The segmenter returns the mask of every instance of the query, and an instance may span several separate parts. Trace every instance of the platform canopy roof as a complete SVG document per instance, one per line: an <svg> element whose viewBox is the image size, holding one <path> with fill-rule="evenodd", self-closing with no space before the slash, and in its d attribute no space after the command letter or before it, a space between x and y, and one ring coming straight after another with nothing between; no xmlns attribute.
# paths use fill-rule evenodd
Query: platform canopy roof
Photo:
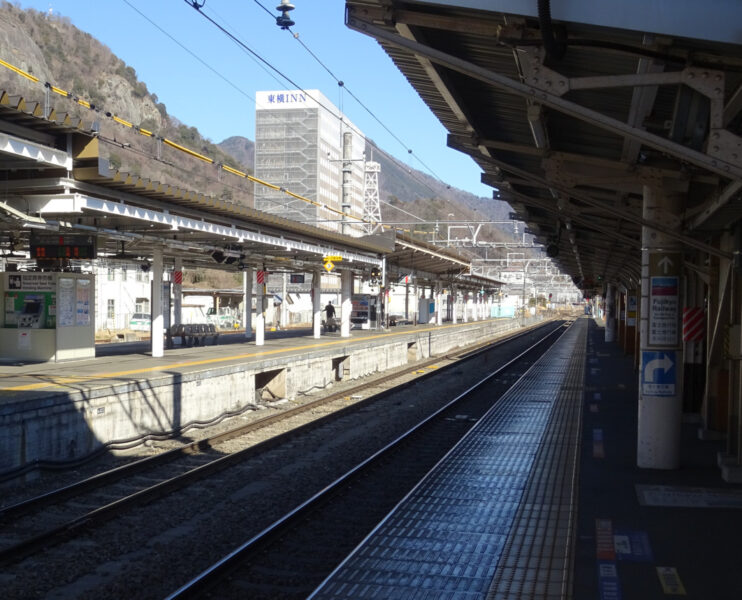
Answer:
<svg viewBox="0 0 742 600"><path fill-rule="evenodd" d="M247 266L274 272L283 271L305 272L323 269L325 257L339 257L338 269L350 269L362 277L381 268L385 258L392 271L414 272L421 283L456 277L464 288L482 287L477 277L470 277L470 261L466 256L390 231L377 235L351 237L263 212L246 205L168 183L145 178L116 169L101 155L97 133L82 126L81 120L53 111L45 117L40 104L0 91L0 169L4 174L5 197L0 200L0 257L28 249L31 235L79 234L97 238L98 257L143 263L151 259L154 248L161 248L168 266L179 256L185 266L235 270Z"/></svg>
<svg viewBox="0 0 742 600"><path fill-rule="evenodd" d="M680 241L687 251L727 257L732 255L708 242L714 233L737 222L742 214L739 192L742 185L742 32L742 3L726 0L710 5L692 0L647 0L547 2L508 0L407 1L395 0L346 0L346 24L353 30L376 39L449 133L447 145L469 155L482 168L481 180L493 187L493 196L508 201L558 266L585 290L600 289L603 280L636 285L640 277L642 226L663 232ZM644 187L682 195L681 230L642 217Z"/></svg>

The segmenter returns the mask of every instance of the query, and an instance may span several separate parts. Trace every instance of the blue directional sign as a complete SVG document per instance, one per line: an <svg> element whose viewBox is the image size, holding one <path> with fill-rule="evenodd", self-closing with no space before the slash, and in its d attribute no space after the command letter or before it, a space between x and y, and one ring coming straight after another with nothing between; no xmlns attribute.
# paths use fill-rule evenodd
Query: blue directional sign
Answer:
<svg viewBox="0 0 742 600"><path fill-rule="evenodd" d="M643 395L654 396L672 396L676 394L676 376L677 372L676 365L676 351L672 350L666 350L664 351L642 351L641 372L641 386Z"/></svg>

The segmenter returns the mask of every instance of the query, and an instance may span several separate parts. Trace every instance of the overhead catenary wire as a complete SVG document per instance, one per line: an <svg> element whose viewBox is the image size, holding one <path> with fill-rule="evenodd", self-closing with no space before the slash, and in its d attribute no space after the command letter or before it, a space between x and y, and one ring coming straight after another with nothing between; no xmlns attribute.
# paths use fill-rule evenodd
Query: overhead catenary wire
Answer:
<svg viewBox="0 0 742 600"><path fill-rule="evenodd" d="M271 72L271 71L279 75L292 85L314 100L323 109L333 116L336 116L333 110L327 107L287 76L283 72L261 56L255 51L248 47L247 44L238 39L237 35L229 31L229 26L220 24L212 17L206 14L200 9L204 7L206 1L198 3L193 0L183 0L189 5L226 35L254 60L267 72L280 83ZM346 91L387 131L412 155L443 185L450 187L444 182L414 154L412 150L401 140L356 96L349 90ZM334 74L299 38L298 34L292 34L301 44L305 49L329 74L338 84L341 90L347 89L345 85ZM428 183L415 176L410 170L409 175L416 181L428 189L433 194L438 193ZM362 133L341 117L343 124L351 129L361 136L365 137ZM275 17L270 10L256 0L255 3L259 6L269 15L273 18ZM389 153L374 145L377 150L386 156L390 160L397 162ZM366 222L377 223L370 221L365 221L354 216L351 217L362 222ZM163 31L159 26L155 25L159 30ZM250 99L257 104L255 98ZM216 72L214 68L209 67L212 71ZM153 22L146 17L145 17L148 21ZM129 4L128 0L123 1ZM209 9L214 13L213 8ZM218 17L223 21L223 17ZM168 33L167 36L173 38ZM264 67L269 67L269 71ZM219 76L226 79L223 75Z"/></svg>
<svg viewBox="0 0 742 600"><path fill-rule="evenodd" d="M369 219L365 220L354 215L350 215L319 202L311 200L284 188L256 178L238 169L221 164L212 158L167 138L163 137L120 116L104 110L102 106L97 106L78 96L73 93L60 88L48 82L43 83L50 91L69 99L83 107L108 117L116 123L131 129L142 135L159 140L164 144L176 150L208 164L212 164L224 171L286 194L296 199L325 209L335 214L352 219L359 222L367 222L382 225ZM123 1L152 25L212 71L246 97L254 101L249 94L234 84L215 69L210 66L151 19L131 4L128 0ZM35 83L41 83L38 78L7 62L0 60L0 64ZM378 151L390 157L388 153L378 148ZM199 7L203 7L206 2L196 3ZM434 194L434 190L425 184ZM415 219L419 217L412 215Z"/></svg>
<svg viewBox="0 0 742 600"><path fill-rule="evenodd" d="M164 35L180 47L204 66L242 95L254 102L256 102L255 98L235 84L235 83L212 67L197 54L191 50L185 45L180 42L173 36L142 12L128 0L121 0Z"/></svg>
<svg viewBox="0 0 742 600"><path fill-rule="evenodd" d="M289 26L286 29L292 36L306 51L330 76L338 85L341 89L348 93L378 124L413 157L436 179L444 185L448 186L411 148L411 147L402 140L359 98L356 96L343 80L339 79L327 65L304 43L299 34L294 32ZM276 17L258 0L252 0L274 19ZM434 192L426 183L422 182L425 185Z"/></svg>
<svg viewBox="0 0 742 600"><path fill-rule="evenodd" d="M334 115L334 111L323 103L320 99L316 98L291 78L280 70L241 40L224 26L219 23L213 18L200 9L202 5L198 5L194 0L183 0L186 4L194 8L198 14L208 21L233 41L239 47L250 54L279 76L298 90L305 94L330 114ZM365 137L358 129L349 125L349 128L359 135Z"/></svg>

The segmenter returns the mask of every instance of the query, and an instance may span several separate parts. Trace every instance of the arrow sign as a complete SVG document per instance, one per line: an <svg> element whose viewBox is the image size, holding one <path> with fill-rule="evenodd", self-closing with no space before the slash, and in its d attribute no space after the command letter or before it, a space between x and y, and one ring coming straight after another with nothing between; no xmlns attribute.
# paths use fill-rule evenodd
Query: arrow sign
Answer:
<svg viewBox="0 0 742 600"><path fill-rule="evenodd" d="M649 276L657 276L680 275L682 262L682 255L677 252L668 252L650 251L649 258Z"/></svg>
<svg viewBox="0 0 742 600"><path fill-rule="evenodd" d="M664 376L674 365L674 362L665 354L663 354L661 359L654 359L649 361L645 366L645 381L656 382L663 376L655 377L655 371L662 370Z"/></svg>
<svg viewBox="0 0 742 600"><path fill-rule="evenodd" d="M658 266L662 269L662 273L666 276L674 265L673 260L668 256L664 256L658 262Z"/></svg>
<svg viewBox="0 0 742 600"><path fill-rule="evenodd" d="M674 396L676 393L676 353L674 350L656 351L647 351L642 351L641 388L641 392L643 396Z"/></svg>

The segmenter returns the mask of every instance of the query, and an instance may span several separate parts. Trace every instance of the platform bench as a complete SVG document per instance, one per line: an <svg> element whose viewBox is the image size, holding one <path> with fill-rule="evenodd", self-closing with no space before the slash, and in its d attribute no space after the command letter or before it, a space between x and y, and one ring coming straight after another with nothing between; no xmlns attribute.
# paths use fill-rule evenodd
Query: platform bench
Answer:
<svg viewBox="0 0 742 600"><path fill-rule="evenodd" d="M217 345L219 334L214 324L181 324L177 325L172 325L167 332L167 348L174 348L174 337L181 337L181 346L191 347L194 346L205 346L208 338L211 337L212 344Z"/></svg>

